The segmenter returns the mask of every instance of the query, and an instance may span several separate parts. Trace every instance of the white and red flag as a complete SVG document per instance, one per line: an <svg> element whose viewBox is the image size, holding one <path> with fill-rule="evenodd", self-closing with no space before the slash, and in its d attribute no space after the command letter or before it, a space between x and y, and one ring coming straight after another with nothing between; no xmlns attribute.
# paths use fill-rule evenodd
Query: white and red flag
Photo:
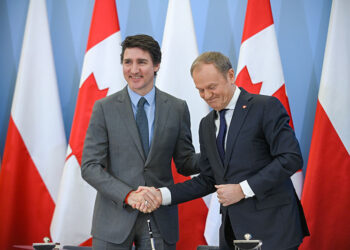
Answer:
<svg viewBox="0 0 350 250"><path fill-rule="evenodd" d="M269 95L274 96L279 99L287 111L290 117L290 124L293 128L292 118L285 86L284 78L275 31L274 23L270 4L270 0L248 0L244 27L237 69L237 75L236 84L251 93L258 94ZM291 177L298 196L300 199L303 183L303 176L301 170Z"/></svg>
<svg viewBox="0 0 350 250"><path fill-rule="evenodd" d="M299 248L304 250L319 249L349 249L350 229L350 197L349 193L350 187L350 117L349 113L350 101L350 28L350 2L345 0L333 0L331 12L319 92L312 138L307 169L302 197L302 202L311 236L306 238Z"/></svg>
<svg viewBox="0 0 350 250"><path fill-rule="evenodd" d="M19 66L9 123L0 177L0 249L19 249L15 246L31 246L33 242L43 242L44 237L50 237L50 224L58 194L59 184L64 164L66 147L66 140L57 85L57 81L52 50L48 20L45 0L31 0L29 5Z"/></svg>
<svg viewBox="0 0 350 250"><path fill-rule="evenodd" d="M125 81L122 75L122 67L120 61L121 45L121 36L115 0L96 0L94 7L86 52L84 60L75 112L70 136L66 159L60 189L58 200L51 225L51 233L54 241L59 242L63 245L69 244L73 245L86 244L90 244L90 234L92 221L92 217L96 192L91 186L82 179L80 170L83 147L85 136L92 111L95 101L119 90L125 85Z"/></svg>
<svg viewBox="0 0 350 250"><path fill-rule="evenodd" d="M191 127L193 142L197 151L199 151L198 129L200 120L208 113L209 109L205 102L201 99L196 89L190 74L190 68L193 62L198 55L198 50L191 9L190 0L169 0L166 20L162 44L162 63L156 79L156 86L160 89L181 99L186 100L190 111L191 119ZM186 250L196 249L197 245L205 245L204 232L206 218L208 210L206 205L202 199L196 199L196 200L184 203L179 205L179 214L180 238L177 244L177 249ZM179 175L175 170L173 165L173 174L175 182L182 182L190 178Z"/></svg>

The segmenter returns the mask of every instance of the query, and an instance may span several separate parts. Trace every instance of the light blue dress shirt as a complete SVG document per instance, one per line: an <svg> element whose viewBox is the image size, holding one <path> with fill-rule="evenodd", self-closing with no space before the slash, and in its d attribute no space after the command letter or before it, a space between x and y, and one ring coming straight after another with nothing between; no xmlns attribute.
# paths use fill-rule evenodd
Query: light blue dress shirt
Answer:
<svg viewBox="0 0 350 250"><path fill-rule="evenodd" d="M144 105L144 107L148 122L149 134L149 146L151 146L151 144L153 136L154 125L155 111L155 87L153 87L151 91L144 96L144 97L147 101ZM127 86L128 93L130 97L135 120L136 120L136 118L137 106L138 102L142 96L141 96L132 90Z"/></svg>

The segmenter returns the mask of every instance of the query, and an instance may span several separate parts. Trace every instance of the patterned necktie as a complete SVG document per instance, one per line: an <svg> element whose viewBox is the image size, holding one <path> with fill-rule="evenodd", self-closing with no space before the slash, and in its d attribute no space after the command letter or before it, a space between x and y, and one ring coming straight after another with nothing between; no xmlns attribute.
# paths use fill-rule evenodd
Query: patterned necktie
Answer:
<svg viewBox="0 0 350 250"><path fill-rule="evenodd" d="M220 123L219 132L216 141L219 154L222 161L222 163L224 163L225 155L225 139L227 128L225 117L225 113L227 110L228 109L224 109L219 111L220 119Z"/></svg>
<svg viewBox="0 0 350 250"><path fill-rule="evenodd" d="M149 135L148 122L146 114L144 108L144 104L148 101L143 97L141 97L137 105L136 121L141 139L142 144L144 151L145 157L147 158L149 151Z"/></svg>

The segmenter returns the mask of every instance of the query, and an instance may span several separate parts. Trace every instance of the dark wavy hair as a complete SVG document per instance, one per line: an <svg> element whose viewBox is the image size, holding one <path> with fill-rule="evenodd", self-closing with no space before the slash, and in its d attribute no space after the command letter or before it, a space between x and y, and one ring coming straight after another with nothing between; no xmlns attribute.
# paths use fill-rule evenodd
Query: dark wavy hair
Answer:
<svg viewBox="0 0 350 250"><path fill-rule="evenodd" d="M159 45L157 41L152 38L151 36L143 34L137 34L139 35L130 36L126 37L124 41L122 42L121 47L122 45L121 59L121 63L123 63L124 55L125 50L128 48L139 48L145 51L149 52L150 55L152 59L153 64L156 65L160 64L161 60L161 50Z"/></svg>

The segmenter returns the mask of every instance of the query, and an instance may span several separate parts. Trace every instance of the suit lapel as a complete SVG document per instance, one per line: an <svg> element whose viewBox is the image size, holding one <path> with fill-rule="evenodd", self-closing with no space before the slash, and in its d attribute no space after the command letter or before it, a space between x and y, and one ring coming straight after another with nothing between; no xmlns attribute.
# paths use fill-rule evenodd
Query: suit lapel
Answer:
<svg viewBox="0 0 350 250"><path fill-rule="evenodd" d="M208 134L209 139L209 143L208 146L212 147L212 152L214 152L214 157L215 155L216 161L220 166L224 167L223 163L222 162L217 148L216 139L216 126L215 128L216 111L214 110L212 110L207 120L207 125L209 129Z"/></svg>
<svg viewBox="0 0 350 250"><path fill-rule="evenodd" d="M130 136L134 142L143 160L145 160L143 149L140 138L133 112L131 104L130 98L127 92L127 88L125 87L122 91L121 95L119 96L118 96L116 108L118 111L123 122L124 122L125 126L129 132Z"/></svg>
<svg viewBox="0 0 350 250"><path fill-rule="evenodd" d="M241 93L237 101L230 125L228 132L226 146L225 158L224 165L226 169L232 155L232 153L237 137L242 126L248 113L250 107L249 102L250 98L251 100L251 95L243 89L241 89Z"/></svg>
<svg viewBox="0 0 350 250"><path fill-rule="evenodd" d="M149 162L152 157L155 146L161 137L162 134L165 127L165 125L168 119L169 109L169 105L168 100L164 94L159 90L156 87L155 100L155 111L154 128L152 142L150 146L150 151L148 157L146 161L146 165Z"/></svg>

